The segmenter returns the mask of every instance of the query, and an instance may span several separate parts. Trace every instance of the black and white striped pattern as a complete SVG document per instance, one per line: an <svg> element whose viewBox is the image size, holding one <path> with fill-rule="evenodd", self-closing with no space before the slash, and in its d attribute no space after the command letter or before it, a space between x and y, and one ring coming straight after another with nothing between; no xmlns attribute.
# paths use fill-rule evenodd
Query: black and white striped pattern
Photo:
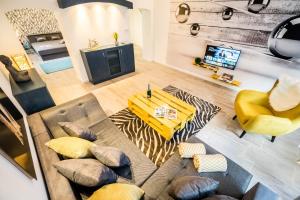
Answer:
<svg viewBox="0 0 300 200"><path fill-rule="evenodd" d="M111 116L110 118L114 123L142 152L158 166L161 166L176 150L177 145L181 142L183 142L193 135L197 133L221 110L221 108L205 101L173 86L169 86L163 89L165 91L190 104L195 106L197 110L195 119L181 131L175 133L173 138L168 142L159 134L153 129L144 122L138 117L127 109L125 109Z"/></svg>

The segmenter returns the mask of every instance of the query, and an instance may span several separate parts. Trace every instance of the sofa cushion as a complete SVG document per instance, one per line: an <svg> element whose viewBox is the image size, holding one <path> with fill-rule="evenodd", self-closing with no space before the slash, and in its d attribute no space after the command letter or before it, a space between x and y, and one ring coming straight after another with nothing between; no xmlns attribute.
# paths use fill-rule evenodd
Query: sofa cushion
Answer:
<svg viewBox="0 0 300 200"><path fill-rule="evenodd" d="M209 197L202 200L236 200L238 199L229 196L223 195L216 195Z"/></svg>
<svg viewBox="0 0 300 200"><path fill-rule="evenodd" d="M205 173L198 173L193 164L193 159L181 159L177 151L173 156L156 171L147 181L142 188L145 192L148 199L156 199L162 195L166 196L166 189L174 178L181 176L196 176L209 177L221 183L217 191L217 194L227 195L236 198L241 198L246 191L250 182L252 175L234 162L227 158L228 169L226 173L221 172ZM207 154L214 154L219 153L209 146L205 144ZM194 136L188 139L188 142L200 143L203 142ZM154 184L157 187L153 187Z"/></svg>
<svg viewBox="0 0 300 200"><path fill-rule="evenodd" d="M138 187L134 185L124 184L117 183L115 184L110 184L103 187L96 191L88 200L140 200L144 194L144 191Z"/></svg>
<svg viewBox="0 0 300 200"><path fill-rule="evenodd" d="M92 155L90 151L90 147L94 146L95 144L91 142L90 141L75 137L60 137L60 138L49 140L45 145L55 151L55 152L68 158L75 158L73 159L81 158L92 157Z"/></svg>
<svg viewBox="0 0 300 200"><path fill-rule="evenodd" d="M194 155L201 154L206 154L206 150L204 145L201 143L191 143L181 142L178 146L178 151L181 157L184 158L193 158Z"/></svg>
<svg viewBox="0 0 300 200"><path fill-rule="evenodd" d="M153 162L148 158L123 134L113 123L109 118L89 128L97 135L98 140L93 143L102 146L107 146L114 147L120 150L125 153L128 157L130 161L131 165L115 169L113 170L120 176L129 178L131 182L132 182L138 186L140 186L154 173L157 168Z"/></svg>
<svg viewBox="0 0 300 200"><path fill-rule="evenodd" d="M226 172L227 170L227 159L221 154L211 154L209 155L195 155L193 159L193 162L195 167L199 173L204 172Z"/></svg>
<svg viewBox="0 0 300 200"><path fill-rule="evenodd" d="M63 137L68 135L58 123L61 122L73 122L77 124L82 127L88 127L93 125L106 119L107 117L105 113L99 104L95 96L91 94L89 94L74 100L58 106L45 110L40 113L43 120L54 138Z"/></svg>
<svg viewBox="0 0 300 200"><path fill-rule="evenodd" d="M110 169L104 165L99 162L98 160L92 159L71 159L67 160L64 160L54 164L54 165L60 173L73 182L88 187L102 186L107 184L114 183L115 183L117 179L117 175Z"/></svg>
<svg viewBox="0 0 300 200"><path fill-rule="evenodd" d="M126 154L118 149L113 147L103 146L95 145L90 148L91 153L103 164L109 167L117 167L130 166L130 161Z"/></svg>
<svg viewBox="0 0 300 200"><path fill-rule="evenodd" d="M176 199L187 200L196 200L204 198L214 193L217 189L220 183L212 179L206 177L192 176L184 176L182 177L178 177L172 181L172 182L168 191L168 192L172 197Z"/></svg>
<svg viewBox="0 0 300 200"><path fill-rule="evenodd" d="M96 135L95 135L87 128L82 127L79 125L75 123L69 122L60 122L58 123L68 135L75 137L77 137L88 140L93 142L94 141L97 139Z"/></svg>

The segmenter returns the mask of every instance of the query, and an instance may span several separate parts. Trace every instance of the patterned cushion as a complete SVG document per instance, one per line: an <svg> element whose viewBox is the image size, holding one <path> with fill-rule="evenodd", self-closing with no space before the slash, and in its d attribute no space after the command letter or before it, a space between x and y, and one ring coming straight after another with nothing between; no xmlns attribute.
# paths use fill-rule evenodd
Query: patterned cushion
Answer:
<svg viewBox="0 0 300 200"><path fill-rule="evenodd" d="M194 165L197 170L199 173L204 172L226 172L227 170L227 161L225 157L223 155L219 154L215 154L213 155L195 155L194 158Z"/></svg>
<svg viewBox="0 0 300 200"><path fill-rule="evenodd" d="M56 152L68 158L72 158L76 159L80 158L91 157L92 155L89 149L90 149L91 146L95 145L95 144L89 141L80 138L74 137L62 137L60 138L51 140L45 144L47 146Z"/></svg>
<svg viewBox="0 0 300 200"><path fill-rule="evenodd" d="M144 191L138 187L134 185L124 184L118 183L114 183L116 184L110 184L103 187L96 191L88 200L140 200L144 194Z"/></svg>
<svg viewBox="0 0 300 200"><path fill-rule="evenodd" d="M204 145L201 143L187 143L181 142L178 147L179 149L179 153L182 159L183 158L193 158L194 155L201 154L206 154L206 150Z"/></svg>

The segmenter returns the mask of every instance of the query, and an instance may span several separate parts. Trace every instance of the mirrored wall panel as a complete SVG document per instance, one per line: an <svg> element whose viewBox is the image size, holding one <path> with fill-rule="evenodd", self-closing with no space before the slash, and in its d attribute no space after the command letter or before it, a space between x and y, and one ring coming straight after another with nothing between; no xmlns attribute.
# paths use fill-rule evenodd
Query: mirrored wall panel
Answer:
<svg viewBox="0 0 300 200"><path fill-rule="evenodd" d="M0 154L10 162L28 177L32 179L32 178L36 178L34 167L30 150L27 138L24 120L22 115L3 91L0 87Z"/></svg>

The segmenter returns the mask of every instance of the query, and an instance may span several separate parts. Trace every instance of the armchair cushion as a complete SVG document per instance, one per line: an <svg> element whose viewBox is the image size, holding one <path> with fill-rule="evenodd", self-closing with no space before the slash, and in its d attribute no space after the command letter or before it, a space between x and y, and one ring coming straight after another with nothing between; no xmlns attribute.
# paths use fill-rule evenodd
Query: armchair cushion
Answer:
<svg viewBox="0 0 300 200"><path fill-rule="evenodd" d="M300 81L294 78L285 75L281 77L280 76L279 82L276 86L271 92L269 97L269 101L272 108L278 112L286 111L295 108L300 102Z"/></svg>
<svg viewBox="0 0 300 200"><path fill-rule="evenodd" d="M248 121L244 126L247 131L256 133L272 135L274 136L281 135L288 132L291 126L292 126L292 121L287 118L283 118L270 115L257 115L257 116Z"/></svg>

